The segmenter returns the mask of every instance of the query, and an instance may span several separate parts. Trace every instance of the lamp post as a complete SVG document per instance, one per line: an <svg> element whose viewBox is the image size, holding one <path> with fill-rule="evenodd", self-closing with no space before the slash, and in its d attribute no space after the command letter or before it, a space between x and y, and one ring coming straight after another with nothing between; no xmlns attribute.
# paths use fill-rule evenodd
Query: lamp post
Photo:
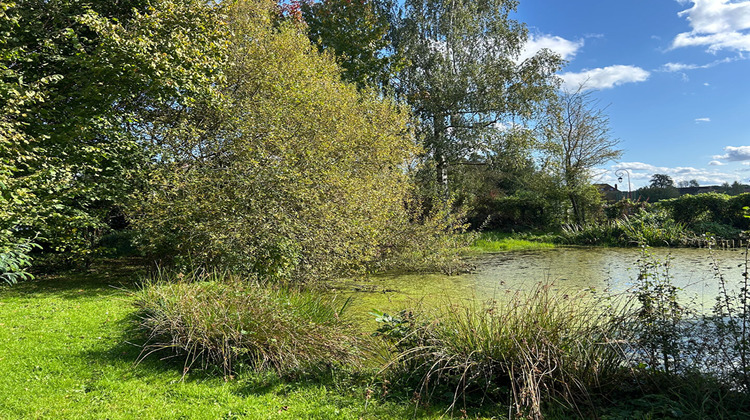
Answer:
<svg viewBox="0 0 750 420"><path fill-rule="evenodd" d="M618 182L622 184L623 178L622 176L623 172L627 174L628 182L628 198L630 201L631 197L631 187L630 174L628 170L626 169L620 169L616 171L615 170L615 175L618 176Z"/></svg>

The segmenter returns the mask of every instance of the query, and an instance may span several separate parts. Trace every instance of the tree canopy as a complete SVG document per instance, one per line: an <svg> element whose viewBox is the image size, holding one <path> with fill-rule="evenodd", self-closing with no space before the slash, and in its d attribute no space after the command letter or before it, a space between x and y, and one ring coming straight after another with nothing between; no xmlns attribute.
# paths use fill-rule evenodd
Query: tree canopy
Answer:
<svg viewBox="0 0 750 420"><path fill-rule="evenodd" d="M360 89L366 86L376 87L388 85L393 57L389 50L391 42L389 36L392 3L387 0L322 0L301 2L301 14L307 26L308 38L322 51L332 52L337 58L342 68L342 76L344 80L356 84Z"/></svg>
<svg viewBox="0 0 750 420"><path fill-rule="evenodd" d="M189 256L194 263L237 267L271 278L305 278L324 276L373 261L383 253L393 231L406 216L404 205L409 190L404 166L416 150L407 125L408 113L393 101L341 81L338 67L330 56L321 55L290 22L272 28L272 2L235 2L227 9L229 37L223 78L215 81L220 97L219 102L199 102L187 110L183 126L165 128L160 158L154 165L149 187L136 203L136 222L152 250L170 250L176 255Z"/></svg>
<svg viewBox="0 0 750 420"><path fill-rule="evenodd" d="M563 183L563 188L569 199L573 212L575 223L582 224L586 223L587 202L598 201L599 195L590 184L591 172L597 166L616 159L623 153L617 147L619 140L611 136L608 118L604 111L581 86L576 92L561 92L556 103L558 111L550 115L546 135L549 137L545 146L554 171Z"/></svg>
<svg viewBox="0 0 750 420"><path fill-rule="evenodd" d="M540 112L544 103L553 96L556 80L553 76L561 63L560 58L545 50L530 59L519 61L521 51L527 38L527 31L524 25L510 18L510 14L517 6L517 2L504 0L458 1L428 0L407 0L400 12L394 37L395 50L403 67L396 77L397 92L411 107L419 122L418 135L428 157L434 161L440 172L445 165L458 162L471 156L488 156L491 152L489 145L500 136L503 127L512 126L516 118L530 118Z"/></svg>
<svg viewBox="0 0 750 420"><path fill-rule="evenodd" d="M20 0L3 4L3 27L2 60L4 109L10 111L2 123L12 126L9 135L14 137L12 168L4 170L12 173L8 196L25 196L25 214L22 219L10 212L3 214L2 225L11 226L13 236L37 242L49 253L56 253L66 261L88 261L98 240L117 216L141 173L140 168L148 158L148 151L142 135L157 113L178 108L189 101L193 92L209 86L205 76L215 68L211 58L215 13L207 2L188 0L93 2L82 0Z"/></svg>

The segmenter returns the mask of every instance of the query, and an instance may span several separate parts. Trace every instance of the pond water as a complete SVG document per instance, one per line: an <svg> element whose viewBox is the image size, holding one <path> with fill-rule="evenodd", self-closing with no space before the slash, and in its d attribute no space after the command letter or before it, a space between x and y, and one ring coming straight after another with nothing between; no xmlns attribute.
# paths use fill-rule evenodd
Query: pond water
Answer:
<svg viewBox="0 0 750 420"><path fill-rule="evenodd" d="M501 299L505 295L521 290L531 290L538 282L551 283L562 293L574 293L589 290L616 292L624 292L633 288L639 274L638 261L645 257L639 248L558 248L545 250L509 252L482 255L473 260L477 270L469 274L451 276L434 274L420 275L386 275L346 281L343 289L356 290L352 309L358 319L368 318L367 312L374 308L391 312L406 307L413 307L420 302L429 305L459 302L469 300ZM715 261L728 283L736 288L742 278L745 259L744 250L714 250L687 248L653 248L648 251L654 259L662 262L669 261L669 275L674 285L681 289L680 294L684 303L691 299L699 309L710 310L718 291L718 282L712 261ZM663 266L658 272L664 273Z"/></svg>

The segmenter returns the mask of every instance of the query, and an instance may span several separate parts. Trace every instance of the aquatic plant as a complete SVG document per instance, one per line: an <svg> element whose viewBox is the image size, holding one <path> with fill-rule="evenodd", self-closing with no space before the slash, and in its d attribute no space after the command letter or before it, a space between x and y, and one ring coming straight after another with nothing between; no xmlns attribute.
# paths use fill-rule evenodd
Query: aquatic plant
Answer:
<svg viewBox="0 0 750 420"><path fill-rule="evenodd" d="M335 299L313 291L283 287L222 272L207 273L196 271L185 274L162 271L148 281L136 295L136 305L139 309L140 326L149 336L140 358L169 349L184 360L186 373L194 364L219 367L226 375L231 375L240 364L258 370L271 369L281 373L339 363L358 363L361 353L351 325L342 318L347 302L339 303Z"/></svg>
<svg viewBox="0 0 750 420"><path fill-rule="evenodd" d="M385 368L392 381L416 381L415 398L423 402L449 393L452 401L448 409L454 409L457 403L500 401L510 403L516 415L542 418L542 405L553 401L562 402L577 411L579 404L588 402L592 393L605 389L619 374L627 359L623 349L622 321L619 310L603 311L596 300L586 296L565 295L553 290L551 284L541 284L529 293L516 293L502 301L492 301L482 305L450 305L428 313L404 312L397 316L378 315L382 324L377 333L393 345L395 356Z"/></svg>

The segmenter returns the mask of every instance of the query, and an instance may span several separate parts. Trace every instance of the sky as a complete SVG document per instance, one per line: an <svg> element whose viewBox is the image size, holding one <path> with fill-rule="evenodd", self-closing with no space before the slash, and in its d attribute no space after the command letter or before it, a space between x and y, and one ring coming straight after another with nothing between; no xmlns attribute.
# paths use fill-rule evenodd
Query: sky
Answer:
<svg viewBox="0 0 750 420"><path fill-rule="evenodd" d="M594 182L618 183L621 190L628 189L627 174L620 184L614 171L625 168L630 174L632 189L647 185L652 175L657 173L670 175L675 182L697 180L700 185L715 185L737 181L750 184L750 0L521 0L514 18L526 24L530 35L526 53L531 54L541 48L550 48L569 62L560 73L566 87L574 90L582 81L609 116L611 135L620 141L619 146L624 152L620 160L597 169Z"/></svg>

